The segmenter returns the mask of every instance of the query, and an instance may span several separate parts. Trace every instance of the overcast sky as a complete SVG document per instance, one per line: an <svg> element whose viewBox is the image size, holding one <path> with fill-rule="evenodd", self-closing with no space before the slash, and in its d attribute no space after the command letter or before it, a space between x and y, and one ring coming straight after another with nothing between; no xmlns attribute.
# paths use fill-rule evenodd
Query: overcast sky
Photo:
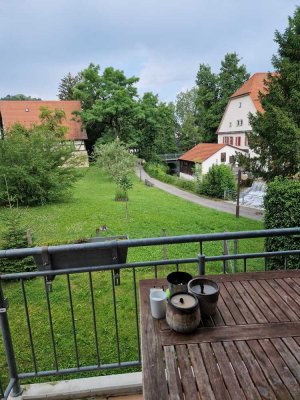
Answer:
<svg viewBox="0 0 300 400"><path fill-rule="evenodd" d="M0 97L10 94L21 93L46 99L56 99L60 79L69 72L74 74L86 67L91 62L100 65L102 70L109 66L123 70L128 77L134 75L140 78L138 86L140 93L151 91L159 95L161 101L174 101L178 92L191 88L194 84L197 71L200 63L210 64L214 72L218 72L221 61L227 52L237 52L250 73L260 72L272 70L271 57L278 50L274 40L274 33L276 29L283 33L288 23L288 16L293 14L297 4L295 0L107 0L0 0Z"/></svg>

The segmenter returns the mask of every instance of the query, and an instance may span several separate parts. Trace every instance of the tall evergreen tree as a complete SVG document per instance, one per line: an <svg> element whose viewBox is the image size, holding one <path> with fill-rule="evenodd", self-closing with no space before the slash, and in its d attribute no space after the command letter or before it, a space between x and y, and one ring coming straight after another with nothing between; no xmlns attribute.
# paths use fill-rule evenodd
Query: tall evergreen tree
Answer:
<svg viewBox="0 0 300 400"><path fill-rule="evenodd" d="M201 64L200 65L196 80L197 95L197 99L196 103L197 107L197 117L199 129L204 142L216 142L217 140L216 131L220 122L229 98L250 76L244 64L240 65L239 64L241 60L236 53L227 53L222 61L219 74L213 74L209 65Z"/></svg>
<svg viewBox="0 0 300 400"><path fill-rule="evenodd" d="M73 75L69 73L64 77L62 78L58 88L59 93L58 96L60 100L74 100L74 95L73 90L76 84L80 82L81 80L81 74L79 73L75 75Z"/></svg>
<svg viewBox="0 0 300 400"><path fill-rule="evenodd" d="M275 176L292 176L300 171L300 8L297 7L293 17L289 17L288 26L283 34L275 31L275 41L279 46L277 55L273 55L272 62L275 69L275 74L269 74L266 84L268 90L265 95L261 95L261 99L264 112L251 116L250 120L253 130L249 140L249 145L258 156L250 160L250 165L254 174L264 177L268 181L272 180Z"/></svg>

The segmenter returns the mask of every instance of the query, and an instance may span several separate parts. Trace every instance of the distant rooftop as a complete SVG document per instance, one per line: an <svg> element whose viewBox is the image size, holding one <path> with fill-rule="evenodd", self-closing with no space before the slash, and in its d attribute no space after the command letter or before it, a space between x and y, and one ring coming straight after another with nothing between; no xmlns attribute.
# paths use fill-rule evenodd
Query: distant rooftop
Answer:
<svg viewBox="0 0 300 400"><path fill-rule="evenodd" d="M39 117L40 113L40 108L43 106L51 110L58 109L63 109L67 117L62 121L62 125L66 126L68 129L66 136L66 140L87 140L86 130L82 129L82 125L79 121L75 120L75 116L73 115L73 111L81 111L81 106L80 101L34 101L21 100L17 101L0 101L0 112L4 129L9 129L14 123L19 123L29 129L34 124L38 124L41 122Z"/></svg>
<svg viewBox="0 0 300 400"><path fill-rule="evenodd" d="M264 94L267 92L267 88L265 83L268 79L268 73L264 72L262 73L256 73L250 77L250 79L245 82L232 96L230 96L231 99L237 97L241 96L248 95L250 96L258 112L263 112L263 109L259 98L259 94L260 92Z"/></svg>

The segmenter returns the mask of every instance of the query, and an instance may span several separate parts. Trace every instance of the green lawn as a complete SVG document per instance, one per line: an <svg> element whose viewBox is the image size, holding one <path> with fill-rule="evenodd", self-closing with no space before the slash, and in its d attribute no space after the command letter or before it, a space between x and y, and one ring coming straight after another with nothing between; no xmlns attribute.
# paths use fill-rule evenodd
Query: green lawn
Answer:
<svg viewBox="0 0 300 400"><path fill-rule="evenodd" d="M76 184L74 195L68 202L40 207L21 209L24 221L33 234L36 245L46 245L69 242L94 235L95 229L106 224L109 230L103 234L108 236L126 234L131 238L162 236L162 228L166 229L168 235L198 234L203 233L262 229L262 223L244 218L237 219L232 215L216 211L187 202L154 188L147 187L136 178L133 189L129 194L129 222L125 221L125 204L114 201L115 186L108 177L103 176L95 167L86 170L84 177ZM110 273L106 272L92 273L95 301L98 339L101 363L117 362L116 339L112 302L112 285ZM93 331L91 301L89 290L88 274L71 275L71 283L80 365L96 364L96 351ZM25 283L37 362L39 370L54 368L45 296L42 279L34 279ZM72 322L68 298L66 277L56 277L50 295L53 318L55 340L60 368L72 367L76 366L72 334ZM136 360L138 356L136 349L137 338L133 294L133 270L128 270L121 273L121 286L116 288L117 310L119 325L120 351L121 361ZM33 371L20 283L15 282L5 285L4 290L10 302L9 315L19 369L23 372ZM134 261L161 259L164 251L159 245L155 247L129 250L128 261ZM199 251L199 245L193 244L168 246L168 258L187 257L195 257ZM239 252L260 251L263 247L263 240L243 240L239 246ZM221 254L223 243L206 243L203 250L206 255ZM6 377L7 369L1 345L0 344L0 369L2 377ZM152 274L149 268L137 271L137 281ZM3 228L8 209L0 209L1 224ZM165 276L171 268L165 267L159 271L159 276ZM217 272L221 266L211 265L210 272ZM197 265L186 268L196 275ZM259 265L252 261L250 268L258 269Z"/></svg>

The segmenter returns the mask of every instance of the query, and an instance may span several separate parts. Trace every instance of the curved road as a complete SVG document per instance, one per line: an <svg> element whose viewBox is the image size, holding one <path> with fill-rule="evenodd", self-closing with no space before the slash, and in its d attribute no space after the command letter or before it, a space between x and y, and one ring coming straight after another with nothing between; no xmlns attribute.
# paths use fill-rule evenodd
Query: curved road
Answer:
<svg viewBox="0 0 300 400"><path fill-rule="evenodd" d="M156 179L152 178L142 169L136 171L137 175L143 180L148 179L155 187L165 191L176 196L202 206L225 212L230 213L235 215L236 211L236 206L232 203L220 200L213 200L198 196L198 195L182 190L172 185L164 183ZM253 208L248 207L240 206L240 216L256 220L263 220L264 212L260 210Z"/></svg>

